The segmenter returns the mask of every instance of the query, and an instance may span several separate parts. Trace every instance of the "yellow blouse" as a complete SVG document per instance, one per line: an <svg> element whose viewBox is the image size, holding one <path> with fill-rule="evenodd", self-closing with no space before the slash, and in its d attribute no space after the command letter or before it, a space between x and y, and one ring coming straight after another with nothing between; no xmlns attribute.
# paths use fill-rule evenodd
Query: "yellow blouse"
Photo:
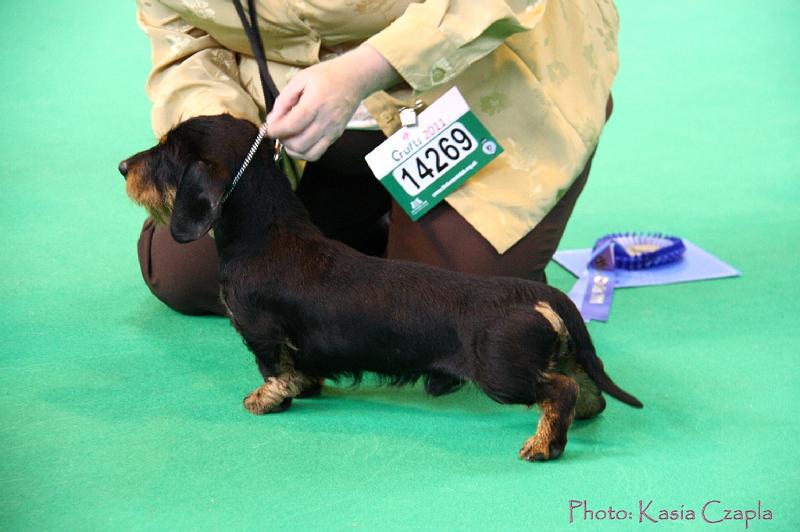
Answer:
<svg viewBox="0 0 800 532"><path fill-rule="evenodd" d="M605 121L605 106L618 65L617 46L618 16L612 0L258 0L257 5L262 36L274 81L280 90L299 69L340 54L366 41L381 53L408 83L389 92L377 92L363 102L387 136L400 128L398 110L420 99L429 104L454 85L458 87L473 110L506 151L446 199L449 203L502 254L537 225L576 178L594 150ZM137 0L139 23L151 40L153 68L147 82L147 93L153 102L152 123L157 137L189 117L224 112L258 123L265 112L257 68L232 3L228 0Z"/></svg>

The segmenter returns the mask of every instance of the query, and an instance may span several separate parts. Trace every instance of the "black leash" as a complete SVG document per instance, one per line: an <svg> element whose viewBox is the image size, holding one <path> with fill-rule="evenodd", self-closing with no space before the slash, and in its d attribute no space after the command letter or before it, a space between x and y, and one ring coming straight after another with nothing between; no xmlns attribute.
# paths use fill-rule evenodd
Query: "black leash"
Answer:
<svg viewBox="0 0 800 532"><path fill-rule="evenodd" d="M258 28L258 20L255 5L255 0L248 0L249 21L243 10L240 0L233 0L234 5L248 39L254 56L257 63L265 102L265 112L268 113L273 107L278 94L277 88L269 73L262 40ZM259 128L257 136L237 173L221 199L221 203L225 203L248 167L263 140L267 135L268 125L265 121ZM277 163L283 154L282 145L278 139L274 139L274 159ZM287 161L293 166L291 160Z"/></svg>
<svg viewBox="0 0 800 532"><path fill-rule="evenodd" d="M248 0L249 21L245 13L240 0L232 0L241 22L243 28L247 36L253 54L257 62L262 88L264 95L266 112L268 112L273 106L278 94L277 88L269 73L263 44L260 33L258 29L258 19L255 6L255 0Z"/></svg>

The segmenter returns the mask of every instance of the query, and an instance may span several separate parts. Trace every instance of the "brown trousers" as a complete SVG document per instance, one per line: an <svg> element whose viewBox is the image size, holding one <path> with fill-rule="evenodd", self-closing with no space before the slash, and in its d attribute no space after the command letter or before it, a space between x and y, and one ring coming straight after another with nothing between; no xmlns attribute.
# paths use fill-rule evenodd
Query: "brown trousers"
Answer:
<svg viewBox="0 0 800 532"><path fill-rule="evenodd" d="M404 259L473 274L517 277L546 282L544 269L556 250L577 200L588 178L592 158L565 195L532 231L503 254L498 254L490 244L450 206L443 201L417 222L412 222L373 176L363 157L385 138L380 132L348 131L334 143L320 160L307 165L296 194L309 210L312 220L328 237L337 239L365 253L396 259ZM179 244L172 239L168 228L148 219L144 223L138 244L138 257L145 282L155 296L176 311L187 314L225 314L224 308L219 298L219 279L215 246L209 235L189 244ZM607 116L611 115L612 101L609 97Z"/></svg>

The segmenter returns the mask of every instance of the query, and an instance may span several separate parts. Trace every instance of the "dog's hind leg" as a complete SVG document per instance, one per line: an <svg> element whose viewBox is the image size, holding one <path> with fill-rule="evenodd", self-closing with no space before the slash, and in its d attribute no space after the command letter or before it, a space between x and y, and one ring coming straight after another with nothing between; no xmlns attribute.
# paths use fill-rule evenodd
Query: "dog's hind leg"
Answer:
<svg viewBox="0 0 800 532"><path fill-rule="evenodd" d="M606 404L597 385L575 359L574 345L569 336L568 330L563 320L552 308L548 303L540 302L534 307L536 311L548 320L558 336L556 347L556 371L574 380L578 386L578 391L575 409L575 418L580 419L587 419L593 417L604 410Z"/></svg>
<svg viewBox="0 0 800 532"><path fill-rule="evenodd" d="M606 402L599 387L576 361L572 353L563 361L557 366L556 371L574 380L578 385L579 389L575 407L575 418L580 420L589 419L595 416L604 410L606 406Z"/></svg>
<svg viewBox="0 0 800 532"><path fill-rule="evenodd" d="M578 384L572 379L557 372L544 373L544 381L541 385L540 394L543 398L538 403L542 412L535 435L528 439L519 452L520 457L529 461L543 461L557 458L562 454L567 442L567 431L573 420L576 401L578 394Z"/></svg>
<svg viewBox="0 0 800 532"><path fill-rule="evenodd" d="M579 384L579 390L575 408L575 419L588 419L594 417L605 409L606 402L597 385L582 368L576 367L574 370L569 372L568 376L574 379Z"/></svg>

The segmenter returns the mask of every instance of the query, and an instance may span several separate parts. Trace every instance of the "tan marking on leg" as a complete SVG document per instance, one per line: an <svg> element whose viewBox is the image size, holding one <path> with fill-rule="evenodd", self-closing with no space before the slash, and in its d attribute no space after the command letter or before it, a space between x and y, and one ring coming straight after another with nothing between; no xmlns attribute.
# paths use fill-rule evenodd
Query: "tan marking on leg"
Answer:
<svg viewBox="0 0 800 532"><path fill-rule="evenodd" d="M578 385L570 378L557 373L546 374L548 382L545 388L548 397L538 403L542 411L535 435L528 439L519 452L520 457L529 461L542 461L556 458L562 454L567 441L567 430L572 422L574 414L574 407L578 391Z"/></svg>
<svg viewBox="0 0 800 532"><path fill-rule="evenodd" d="M244 405L247 410L254 414L263 414L268 413L280 406L284 399L296 396L306 388L312 385L314 381L305 375L294 370L291 370L276 377L271 377L262 385L257 388L244 399Z"/></svg>

